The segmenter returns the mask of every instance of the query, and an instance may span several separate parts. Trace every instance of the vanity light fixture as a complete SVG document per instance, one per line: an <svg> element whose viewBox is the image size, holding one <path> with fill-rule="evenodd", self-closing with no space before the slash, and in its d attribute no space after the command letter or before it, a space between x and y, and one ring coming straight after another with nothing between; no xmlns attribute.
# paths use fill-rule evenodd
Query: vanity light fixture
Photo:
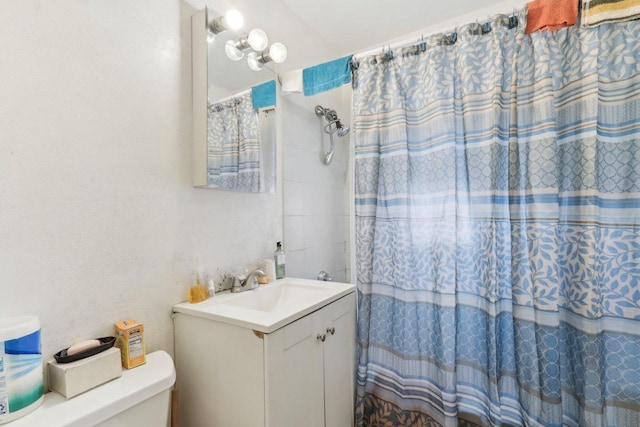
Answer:
<svg viewBox="0 0 640 427"><path fill-rule="evenodd" d="M235 9L231 9L225 13L225 14L214 19L208 24L208 29L209 33L214 35L230 29L234 30L238 30L243 27L244 20L241 13Z"/></svg>
<svg viewBox="0 0 640 427"><path fill-rule="evenodd" d="M266 33L260 29L252 29L248 35L237 40L230 40L225 43L225 53L231 60L238 61L244 57L244 51L250 48L259 52L263 51L268 45L268 38Z"/></svg>
<svg viewBox="0 0 640 427"><path fill-rule="evenodd" d="M283 43L274 43L269 48L259 52L251 52L247 57L248 66L255 71L259 71L263 69L264 64L272 61L275 63L281 63L285 61L287 56L287 50Z"/></svg>

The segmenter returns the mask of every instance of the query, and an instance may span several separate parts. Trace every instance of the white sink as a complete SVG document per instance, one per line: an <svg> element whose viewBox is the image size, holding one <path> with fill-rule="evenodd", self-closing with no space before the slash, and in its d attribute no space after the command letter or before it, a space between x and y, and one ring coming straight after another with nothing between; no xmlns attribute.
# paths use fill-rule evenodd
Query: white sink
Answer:
<svg viewBox="0 0 640 427"><path fill-rule="evenodd" d="M198 304L182 303L174 306L174 312L188 314L248 328L265 333L269 333L355 291L355 286L350 284L334 282L325 282L313 280L292 278L285 278L266 285L262 285L257 289L235 294L231 293L223 293Z"/></svg>
<svg viewBox="0 0 640 427"><path fill-rule="evenodd" d="M314 301L318 299L324 299L333 293L332 287L324 282L320 282L324 285L299 284L294 282L284 282L269 286L265 286L254 291L246 291L224 302L225 304L242 308L251 309L268 312L276 311L298 306L308 301Z"/></svg>

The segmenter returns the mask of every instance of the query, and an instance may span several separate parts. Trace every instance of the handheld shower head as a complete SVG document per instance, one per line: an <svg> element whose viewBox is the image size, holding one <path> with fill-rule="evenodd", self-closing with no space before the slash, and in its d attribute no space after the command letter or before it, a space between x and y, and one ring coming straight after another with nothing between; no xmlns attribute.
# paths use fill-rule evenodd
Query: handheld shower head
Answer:
<svg viewBox="0 0 640 427"><path fill-rule="evenodd" d="M323 127L324 132L330 136L331 146L330 151L325 154L324 160L324 164L328 165L331 163L334 152L335 145L334 140L334 133L341 137L347 136L351 128L342 124L335 110L317 105L315 108L315 114L319 117L324 117L328 123Z"/></svg>
<svg viewBox="0 0 640 427"><path fill-rule="evenodd" d="M331 163L333 155L334 155L334 150L332 150L327 153L326 154L324 160L324 164L328 166Z"/></svg>

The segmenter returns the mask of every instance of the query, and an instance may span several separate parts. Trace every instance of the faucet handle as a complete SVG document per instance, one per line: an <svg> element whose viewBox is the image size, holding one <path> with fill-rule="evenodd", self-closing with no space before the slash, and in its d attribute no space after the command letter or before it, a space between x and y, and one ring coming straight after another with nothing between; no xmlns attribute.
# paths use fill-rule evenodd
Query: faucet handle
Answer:
<svg viewBox="0 0 640 427"><path fill-rule="evenodd" d="M234 274L226 273L225 273L223 277L221 290L229 290L236 286L236 282L237 278Z"/></svg>
<svg viewBox="0 0 640 427"><path fill-rule="evenodd" d="M237 278L242 281L243 281L247 278L248 274L249 273L247 268L243 266L237 266L232 269L231 268L230 275L231 275Z"/></svg>

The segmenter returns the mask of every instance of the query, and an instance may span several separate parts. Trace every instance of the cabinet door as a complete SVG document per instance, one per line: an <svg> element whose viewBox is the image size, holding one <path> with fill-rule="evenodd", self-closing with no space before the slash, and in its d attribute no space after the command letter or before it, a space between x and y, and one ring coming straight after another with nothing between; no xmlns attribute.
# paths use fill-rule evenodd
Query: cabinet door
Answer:
<svg viewBox="0 0 640 427"><path fill-rule="evenodd" d="M321 310L296 321L272 333L265 336L266 354L265 362L267 391L266 396L266 418L268 427L325 427L324 418L324 409L322 347L324 343L316 336L322 328Z"/></svg>
<svg viewBox="0 0 640 427"><path fill-rule="evenodd" d="M324 376L325 426L330 427L349 427L354 425L355 367L355 349L356 339L355 335L356 309L355 292L333 303L322 310L325 323L324 332L326 336L323 349L324 361Z"/></svg>
<svg viewBox="0 0 640 427"><path fill-rule="evenodd" d="M177 312L175 316L176 368L178 375L177 379L180 394L178 414L180 418L179 423L180 427L263 427L265 414L264 399L263 341L249 329L210 320Z"/></svg>

